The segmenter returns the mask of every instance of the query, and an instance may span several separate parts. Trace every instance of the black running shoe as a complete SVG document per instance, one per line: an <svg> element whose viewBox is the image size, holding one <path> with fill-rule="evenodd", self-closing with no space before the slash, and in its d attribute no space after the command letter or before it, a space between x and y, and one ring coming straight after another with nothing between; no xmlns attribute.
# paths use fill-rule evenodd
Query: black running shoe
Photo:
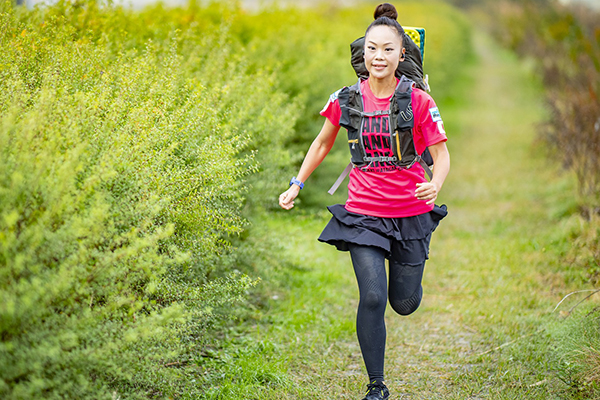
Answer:
<svg viewBox="0 0 600 400"><path fill-rule="evenodd" d="M362 400L387 400L389 397L389 391L383 382L374 381L374 382L367 385L368 389L365 396Z"/></svg>

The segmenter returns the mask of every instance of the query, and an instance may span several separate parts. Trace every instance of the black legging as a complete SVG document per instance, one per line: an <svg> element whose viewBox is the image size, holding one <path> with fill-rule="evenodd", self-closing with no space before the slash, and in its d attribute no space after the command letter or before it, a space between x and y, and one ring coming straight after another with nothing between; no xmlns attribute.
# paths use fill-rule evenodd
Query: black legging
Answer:
<svg viewBox="0 0 600 400"><path fill-rule="evenodd" d="M387 300L386 292L388 293L391 307L398 313L402 315L408 315L412 313L419 307L422 297L422 280L425 262L425 257L421 251L411 251L411 245L403 246L397 246L392 252L389 264L390 277L388 292L385 264L386 252L378 247L349 244L349 248L359 288L360 298L357 315L357 335L370 382L384 380L384 362L386 335L384 316ZM424 239L428 247L430 236Z"/></svg>

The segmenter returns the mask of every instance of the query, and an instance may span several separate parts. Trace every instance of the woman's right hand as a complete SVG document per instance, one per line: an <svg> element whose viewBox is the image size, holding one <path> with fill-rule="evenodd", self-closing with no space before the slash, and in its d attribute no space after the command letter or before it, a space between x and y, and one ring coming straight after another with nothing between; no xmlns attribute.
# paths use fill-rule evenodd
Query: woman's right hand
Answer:
<svg viewBox="0 0 600 400"><path fill-rule="evenodd" d="M297 197L300 190L300 187L294 184L289 187L290 188L279 196L279 205L284 209L289 210L294 207L294 199Z"/></svg>

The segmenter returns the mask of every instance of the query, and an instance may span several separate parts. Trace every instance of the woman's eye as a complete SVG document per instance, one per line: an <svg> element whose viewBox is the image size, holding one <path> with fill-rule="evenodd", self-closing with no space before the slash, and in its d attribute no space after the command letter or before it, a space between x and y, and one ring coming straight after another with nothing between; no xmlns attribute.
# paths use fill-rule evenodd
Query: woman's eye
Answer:
<svg viewBox="0 0 600 400"><path fill-rule="evenodd" d="M392 51L395 49L391 48L387 48L384 50L388 51Z"/></svg>
<svg viewBox="0 0 600 400"><path fill-rule="evenodd" d="M374 49L375 51L375 47L373 46L368 46L368 49L373 51Z"/></svg>

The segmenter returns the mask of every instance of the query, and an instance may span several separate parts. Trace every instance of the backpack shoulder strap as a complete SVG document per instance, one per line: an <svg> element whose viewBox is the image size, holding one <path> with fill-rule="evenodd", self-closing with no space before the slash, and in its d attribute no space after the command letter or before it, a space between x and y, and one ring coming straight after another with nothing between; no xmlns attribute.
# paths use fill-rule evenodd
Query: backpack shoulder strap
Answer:
<svg viewBox="0 0 600 400"><path fill-rule="evenodd" d="M396 88L396 92L403 92L401 93L411 92L413 87L415 84L415 82L406 76L402 75L399 82L398 83Z"/></svg>
<svg viewBox="0 0 600 400"><path fill-rule="evenodd" d="M360 113L364 110L354 108L357 107L361 107L362 103L360 87L360 80L352 86L342 88L338 95L338 99L340 106L341 112L340 123L339 121L340 126L347 128L348 126L352 126L352 122L351 113ZM359 102L356 101L358 95L359 97Z"/></svg>

